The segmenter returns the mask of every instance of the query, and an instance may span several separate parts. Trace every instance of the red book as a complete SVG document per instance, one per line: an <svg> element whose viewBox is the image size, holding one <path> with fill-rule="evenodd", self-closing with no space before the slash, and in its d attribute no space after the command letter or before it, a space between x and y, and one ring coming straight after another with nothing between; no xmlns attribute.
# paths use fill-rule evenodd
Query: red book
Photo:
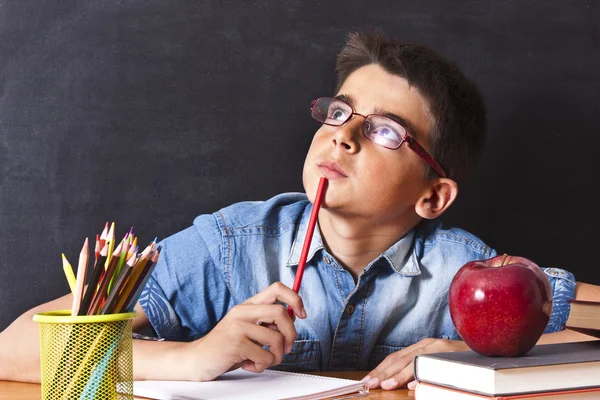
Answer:
<svg viewBox="0 0 600 400"><path fill-rule="evenodd" d="M543 392L524 394L518 394L507 396L486 396L473 393L425 383L419 383L415 390L415 399L418 400L515 400L526 399L557 400L561 399L570 400L591 400L600 398L600 387L574 390Z"/></svg>

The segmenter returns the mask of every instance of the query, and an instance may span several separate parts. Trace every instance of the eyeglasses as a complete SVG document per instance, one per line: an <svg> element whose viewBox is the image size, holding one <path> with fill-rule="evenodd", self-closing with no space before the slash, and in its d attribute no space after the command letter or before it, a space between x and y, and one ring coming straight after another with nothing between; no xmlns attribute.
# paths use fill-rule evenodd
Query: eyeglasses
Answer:
<svg viewBox="0 0 600 400"><path fill-rule="evenodd" d="M363 115L355 112L352 106L344 101L339 99L328 97L322 97L313 101L311 105L311 116L316 120L321 123L332 126L342 126L351 119L354 115L358 115L364 118L362 128L362 132L365 137L376 144L392 150L397 149L406 141L411 150L412 150L437 172L442 177L446 177L446 173L428 152L419 144L415 138L409 135L407 129L395 121L383 115L375 114Z"/></svg>

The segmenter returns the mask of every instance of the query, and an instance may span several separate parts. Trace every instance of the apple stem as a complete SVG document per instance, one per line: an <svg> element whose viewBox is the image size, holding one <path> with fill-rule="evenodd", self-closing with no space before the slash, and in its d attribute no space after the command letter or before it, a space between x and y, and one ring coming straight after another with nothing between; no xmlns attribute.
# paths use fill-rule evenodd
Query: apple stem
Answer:
<svg viewBox="0 0 600 400"><path fill-rule="evenodd" d="M508 256L505 252L503 255L503 257L502 261L501 266L505 265L506 260Z"/></svg>

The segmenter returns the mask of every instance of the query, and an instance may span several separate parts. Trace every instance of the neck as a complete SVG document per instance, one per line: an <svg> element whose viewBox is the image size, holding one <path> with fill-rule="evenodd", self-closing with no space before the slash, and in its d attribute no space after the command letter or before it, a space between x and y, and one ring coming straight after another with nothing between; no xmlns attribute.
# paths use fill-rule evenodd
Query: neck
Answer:
<svg viewBox="0 0 600 400"><path fill-rule="evenodd" d="M419 218L416 214L402 217L397 220L375 220L374 216L364 217L355 215L351 216L343 216L321 208L318 220L323 242L330 253L351 273L355 280L362 272L366 266L404 236L419 222Z"/></svg>

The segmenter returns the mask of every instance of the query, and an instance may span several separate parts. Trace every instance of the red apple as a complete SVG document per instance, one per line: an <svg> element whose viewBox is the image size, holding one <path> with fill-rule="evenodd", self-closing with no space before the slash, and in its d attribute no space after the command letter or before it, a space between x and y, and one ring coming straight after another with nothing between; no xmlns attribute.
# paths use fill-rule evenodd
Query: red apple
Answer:
<svg viewBox="0 0 600 400"><path fill-rule="evenodd" d="M485 260L472 261L464 265L455 275L450 286L449 299L449 307L452 320L463 341L474 351L485 356L497 356L514 357L522 355L531 350L545 330L552 311L552 290L548 279L540 268L532 261L522 257L508 256L504 254Z"/></svg>

